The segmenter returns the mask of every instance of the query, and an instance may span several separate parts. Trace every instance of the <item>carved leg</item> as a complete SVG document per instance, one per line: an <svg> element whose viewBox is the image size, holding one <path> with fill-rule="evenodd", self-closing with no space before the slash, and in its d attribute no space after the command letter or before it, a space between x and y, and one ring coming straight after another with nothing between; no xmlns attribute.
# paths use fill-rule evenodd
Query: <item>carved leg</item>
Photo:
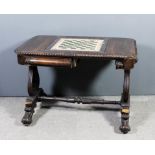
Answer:
<svg viewBox="0 0 155 155"><path fill-rule="evenodd" d="M36 108L36 104L38 100L38 98L40 95L44 95L45 94L43 90L44 89L39 88L40 78L39 80L39 75L38 71L37 66L29 66L28 87L28 93L30 97L28 99L27 97L25 108L25 113L22 119L22 123L27 126L31 124L32 122L32 118L34 111L35 106Z"/></svg>
<svg viewBox="0 0 155 155"><path fill-rule="evenodd" d="M120 128L121 132L125 133L123 134L128 133L129 130L130 132L129 119L129 115L130 99L129 89L130 83L130 70L124 70L124 79L123 90L121 102L121 108L122 106L121 113L121 124Z"/></svg>
<svg viewBox="0 0 155 155"><path fill-rule="evenodd" d="M32 122L32 118L34 111L35 106L36 108L36 104L37 100L36 102L33 101L33 97L32 99L27 99L26 102L25 109L25 113L22 119L22 123L26 126L30 125Z"/></svg>

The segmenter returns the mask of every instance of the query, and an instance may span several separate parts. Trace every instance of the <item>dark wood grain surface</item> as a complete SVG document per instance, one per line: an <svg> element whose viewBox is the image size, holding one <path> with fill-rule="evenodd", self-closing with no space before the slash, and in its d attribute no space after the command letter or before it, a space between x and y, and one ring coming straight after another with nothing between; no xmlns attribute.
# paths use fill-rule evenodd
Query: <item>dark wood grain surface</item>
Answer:
<svg viewBox="0 0 155 155"><path fill-rule="evenodd" d="M39 56L66 57L75 57L79 58L82 57L87 58L85 57L101 58L118 59L116 58L125 59L129 58L136 61L137 59L137 55L136 42L134 39L124 38L118 38L98 37L91 37L71 36L46 36L42 35L44 36L36 36L27 41L22 45L15 50L18 56L19 55L24 55ZM68 38L75 38L94 39L102 39L105 41L104 46L102 46L100 51L99 52L93 51L92 52L88 51L72 51L52 50L51 52L50 47L55 44L55 42L61 38L63 37Z"/></svg>

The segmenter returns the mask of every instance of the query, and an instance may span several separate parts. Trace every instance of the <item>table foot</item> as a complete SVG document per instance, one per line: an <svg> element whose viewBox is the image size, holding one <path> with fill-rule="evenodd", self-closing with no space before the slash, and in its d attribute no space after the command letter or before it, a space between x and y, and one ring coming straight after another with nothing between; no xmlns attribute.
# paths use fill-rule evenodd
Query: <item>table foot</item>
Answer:
<svg viewBox="0 0 155 155"><path fill-rule="evenodd" d="M120 131L125 134L127 134L130 130L130 126L128 125L121 125L120 127Z"/></svg>
<svg viewBox="0 0 155 155"><path fill-rule="evenodd" d="M29 126L32 122L32 118L34 111L35 106L36 108L36 103L33 102L33 100L30 104L26 104L25 107L25 113L23 117L21 122L26 126Z"/></svg>
<svg viewBox="0 0 155 155"><path fill-rule="evenodd" d="M31 112L25 112L24 117L23 115L22 121L23 125L28 126L32 123L32 119L33 113Z"/></svg>
<svg viewBox="0 0 155 155"><path fill-rule="evenodd" d="M120 131L125 134L129 132L130 131L129 120L129 114L122 114L121 121Z"/></svg>

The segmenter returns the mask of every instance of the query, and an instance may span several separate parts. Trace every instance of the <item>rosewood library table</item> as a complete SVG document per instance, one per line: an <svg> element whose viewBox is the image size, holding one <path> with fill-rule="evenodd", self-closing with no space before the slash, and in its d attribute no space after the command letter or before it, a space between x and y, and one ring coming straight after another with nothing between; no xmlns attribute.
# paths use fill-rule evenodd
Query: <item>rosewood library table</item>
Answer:
<svg viewBox="0 0 155 155"><path fill-rule="evenodd" d="M130 131L129 122L130 95L129 91L130 81L130 71L134 66L137 61L137 54L136 41L132 39L126 38L118 38L98 37L60 36L36 36L32 38L16 49L17 56L19 64L24 65L28 65L29 72L28 77L28 92L29 96L26 101L25 109L25 113L21 122L25 125L30 125L32 122L32 118L34 111L37 102L46 101L61 101L74 103L93 104L114 104L120 105L121 117L121 124L120 128L121 132L126 133ZM123 90L120 101L108 101L103 99L78 96L76 97L70 97L50 96L45 93L43 89L39 87L39 75L37 67L39 66L64 67L68 67L72 68L72 69L78 65L80 59L86 60L87 58L94 59L97 61L101 61L108 60L115 60L116 69L124 69L124 79Z"/></svg>

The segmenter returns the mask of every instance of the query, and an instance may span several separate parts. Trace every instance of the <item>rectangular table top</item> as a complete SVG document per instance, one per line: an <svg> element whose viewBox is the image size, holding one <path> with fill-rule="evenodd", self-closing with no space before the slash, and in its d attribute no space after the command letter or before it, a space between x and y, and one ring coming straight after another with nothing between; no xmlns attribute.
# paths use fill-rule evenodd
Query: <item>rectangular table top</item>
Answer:
<svg viewBox="0 0 155 155"><path fill-rule="evenodd" d="M136 42L134 39L124 38L120 38L100 37L91 37L71 36L53 36L39 35L41 36L36 36L27 41L22 45L16 49L17 56L18 55L44 56L59 57L75 57L79 58L82 57L103 58L115 59L119 58L124 59L129 58L135 60L137 60L137 55Z"/></svg>

